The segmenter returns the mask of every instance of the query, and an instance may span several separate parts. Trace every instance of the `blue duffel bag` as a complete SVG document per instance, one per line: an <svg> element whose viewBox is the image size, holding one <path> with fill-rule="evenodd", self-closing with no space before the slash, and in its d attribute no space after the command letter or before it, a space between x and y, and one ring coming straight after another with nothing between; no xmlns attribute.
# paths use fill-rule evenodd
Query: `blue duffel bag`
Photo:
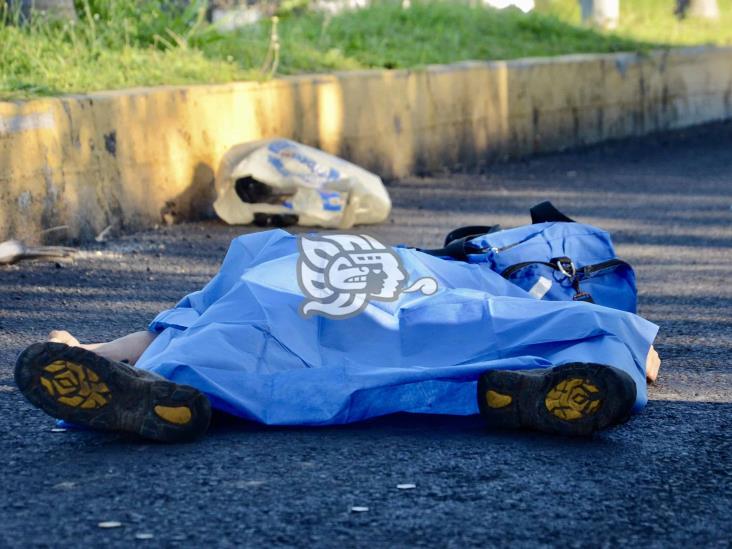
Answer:
<svg viewBox="0 0 732 549"><path fill-rule="evenodd" d="M422 251L444 258L485 265L523 289L537 299L586 301L617 309L636 313L637 295L634 271L628 263L617 258L609 233L596 227L576 222L561 213L548 201L531 208L532 224L502 231L498 225L461 227L447 235L444 249Z"/></svg>

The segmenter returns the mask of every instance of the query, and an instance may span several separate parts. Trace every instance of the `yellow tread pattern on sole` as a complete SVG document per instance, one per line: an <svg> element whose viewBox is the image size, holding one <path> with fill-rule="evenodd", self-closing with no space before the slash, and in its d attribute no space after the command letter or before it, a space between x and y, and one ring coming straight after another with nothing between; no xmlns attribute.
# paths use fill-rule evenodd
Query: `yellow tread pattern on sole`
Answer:
<svg viewBox="0 0 732 549"><path fill-rule="evenodd" d="M602 401L600 394L600 389L587 380L580 378L569 378L560 382L548 392L545 398L545 406L550 413L561 419L569 421L575 421L593 414L600 408Z"/></svg>
<svg viewBox="0 0 732 549"><path fill-rule="evenodd" d="M92 369L79 364L63 360L57 360L44 367L40 380L41 386L60 403L70 407L86 409L94 409L104 407L111 399L111 393L108 387Z"/></svg>
<svg viewBox="0 0 732 549"><path fill-rule="evenodd" d="M178 425L184 425L190 422L192 418L192 412L187 406L169 407L168 406L156 405L154 408L154 413L167 422Z"/></svg>
<svg viewBox="0 0 732 549"><path fill-rule="evenodd" d="M486 404L491 408L496 409L503 408L511 404L513 400L511 396L499 393L493 390L488 390L485 395Z"/></svg>

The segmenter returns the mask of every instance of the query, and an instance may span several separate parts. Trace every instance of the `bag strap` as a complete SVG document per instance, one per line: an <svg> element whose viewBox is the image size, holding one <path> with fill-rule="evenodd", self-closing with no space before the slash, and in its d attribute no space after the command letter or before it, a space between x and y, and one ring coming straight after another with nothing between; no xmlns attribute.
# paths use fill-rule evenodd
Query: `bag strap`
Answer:
<svg viewBox="0 0 732 549"><path fill-rule="evenodd" d="M469 246L468 241L478 236L493 233L501 230L500 225L484 226L483 225L461 227L452 231L446 236L443 249L419 249L419 251L435 256L452 258L461 261L468 261L468 253L481 253L480 249ZM536 205L530 209L532 223L557 222L573 222L575 221L563 214L548 200Z"/></svg>
<svg viewBox="0 0 732 549"><path fill-rule="evenodd" d="M461 238L452 240L449 244L442 248L438 249L417 249L420 251L427 254L439 257L449 257L456 260L467 262L469 253L480 253L480 249L469 244L469 240L476 235L468 235Z"/></svg>
<svg viewBox="0 0 732 549"><path fill-rule="evenodd" d="M562 213L549 201L545 201L532 207L530 210L532 222L534 224L548 222L575 222L575 221Z"/></svg>
<svg viewBox="0 0 732 549"><path fill-rule="evenodd" d="M468 237L473 237L485 234L496 232L500 230L500 225L493 225L489 226L466 226L458 228L452 231L445 236L444 246L447 247L452 241Z"/></svg>

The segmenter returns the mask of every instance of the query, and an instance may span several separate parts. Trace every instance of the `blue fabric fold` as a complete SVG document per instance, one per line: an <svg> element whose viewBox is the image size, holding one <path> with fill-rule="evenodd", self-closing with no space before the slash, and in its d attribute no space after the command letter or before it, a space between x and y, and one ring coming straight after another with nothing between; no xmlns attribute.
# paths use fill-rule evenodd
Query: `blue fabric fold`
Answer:
<svg viewBox="0 0 732 549"><path fill-rule="evenodd" d="M539 301L483 265L443 260L412 249L396 248L410 281L429 276L438 281L436 294L404 293L394 302L370 302L360 314L346 319L300 316L298 308L304 297L297 281L298 238L280 229L234 238L219 273L204 288L185 297L175 308L160 313L148 327L159 335L136 364L179 383L195 386L207 394L215 408L246 419L272 425L321 425L349 423L397 412L468 415L477 413L476 380L488 369L527 369L551 367L570 362L606 363L630 373L639 388L635 411L646 404L645 359L658 327L634 314L587 303Z"/></svg>

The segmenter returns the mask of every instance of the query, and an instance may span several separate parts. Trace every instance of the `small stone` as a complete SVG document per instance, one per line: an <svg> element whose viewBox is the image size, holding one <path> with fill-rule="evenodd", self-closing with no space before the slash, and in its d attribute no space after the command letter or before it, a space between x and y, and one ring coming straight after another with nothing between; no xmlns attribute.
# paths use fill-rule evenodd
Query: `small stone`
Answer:
<svg viewBox="0 0 732 549"><path fill-rule="evenodd" d="M351 512L356 513L361 513L369 511L369 507L363 506L352 506L351 508Z"/></svg>
<svg viewBox="0 0 732 549"><path fill-rule="evenodd" d="M235 487L241 489L246 488L257 487L266 484L266 481L260 480L241 480L239 481L235 481L234 484Z"/></svg>
<svg viewBox="0 0 732 549"><path fill-rule="evenodd" d="M117 528L122 526L122 523L118 521L104 521L98 523L98 527L101 528L106 529Z"/></svg>
<svg viewBox="0 0 732 549"><path fill-rule="evenodd" d="M414 489L416 488L416 484L410 483L405 483L403 484L399 484L398 483L397 488L401 490L407 490Z"/></svg>

